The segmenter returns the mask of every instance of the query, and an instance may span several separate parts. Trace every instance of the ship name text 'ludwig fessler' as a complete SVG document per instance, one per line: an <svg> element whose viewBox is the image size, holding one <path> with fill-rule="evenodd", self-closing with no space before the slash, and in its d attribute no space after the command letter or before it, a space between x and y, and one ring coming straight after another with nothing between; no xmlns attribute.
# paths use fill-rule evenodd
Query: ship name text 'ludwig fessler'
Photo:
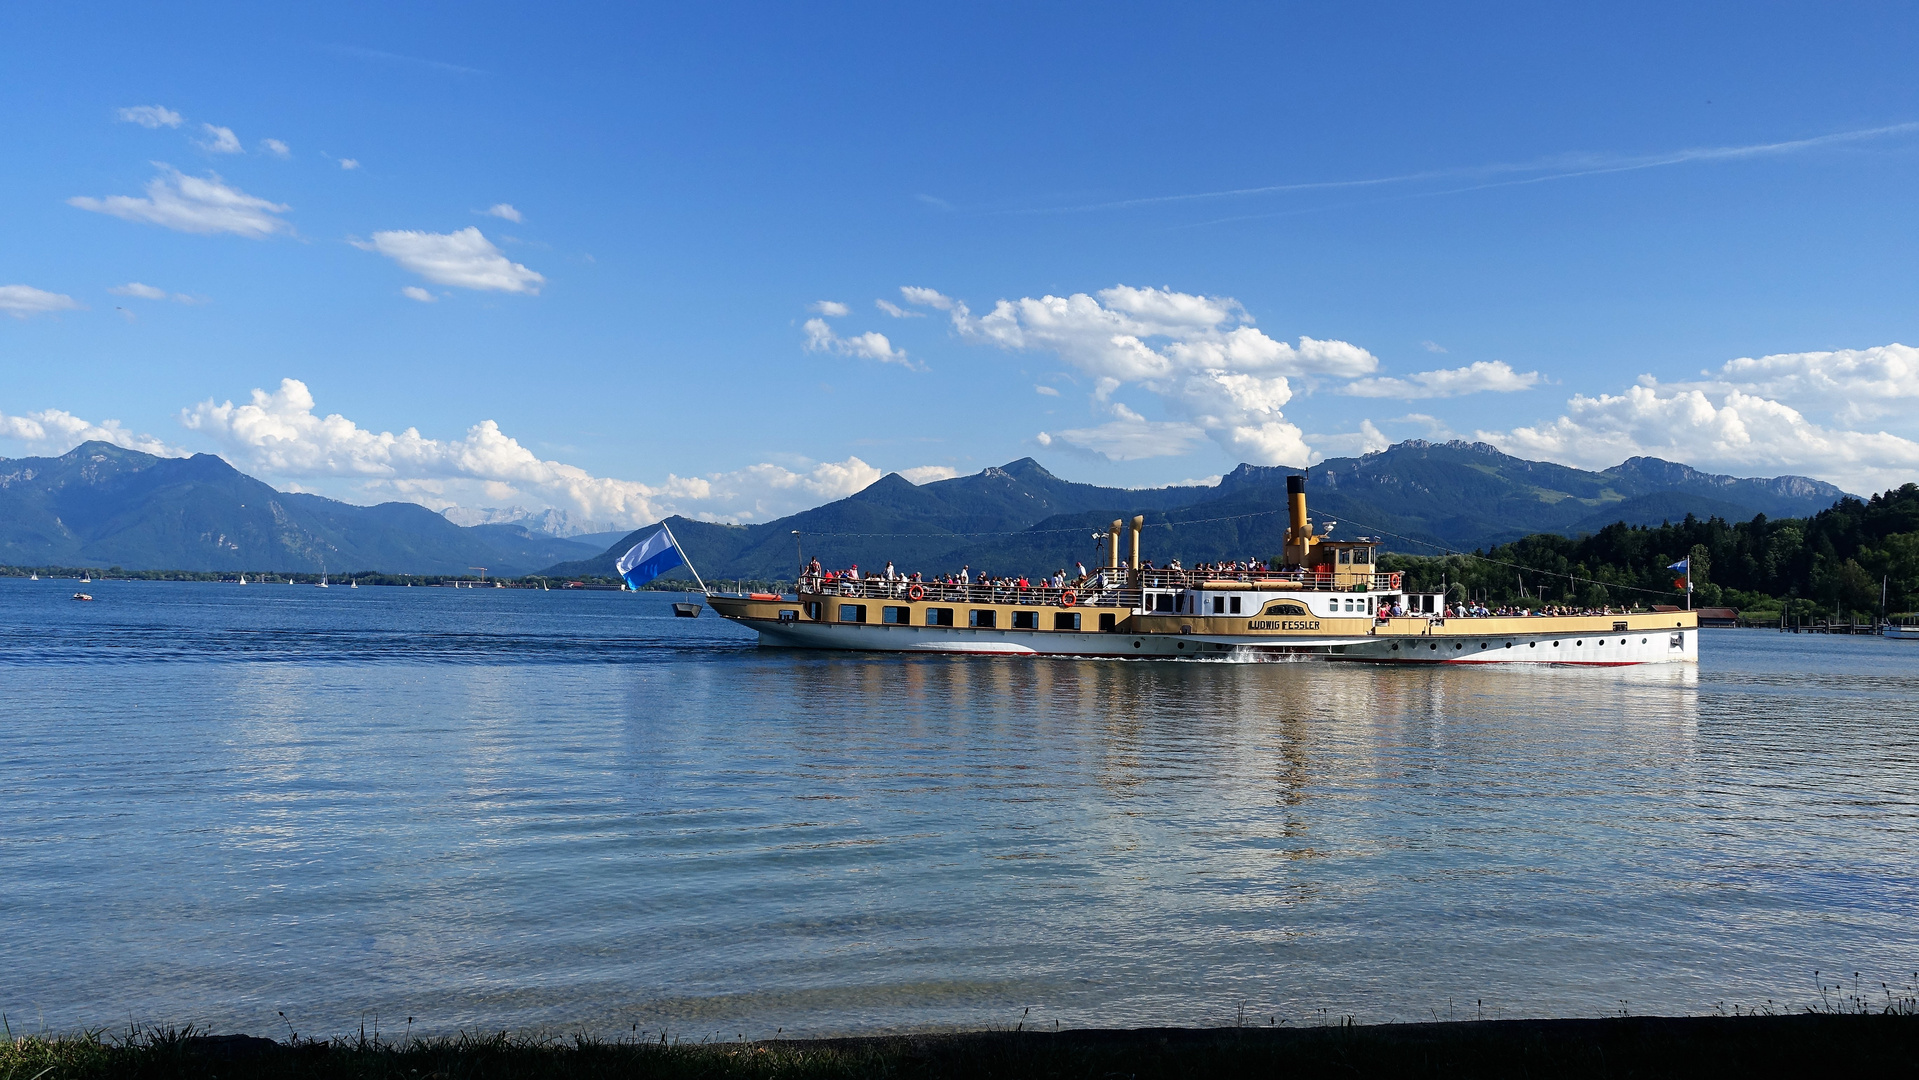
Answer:
<svg viewBox="0 0 1919 1080"><path fill-rule="evenodd" d="M1130 558L1121 559L1122 520L1113 522L1107 534L1105 567L1079 577L1030 583L950 575L931 581L916 575L805 572L792 599L768 594L710 596L715 612L758 631L765 646L881 651L1155 658L1295 658L1404 663L1540 663L1610 665L1697 661L1697 618L1693 611L1586 612L1547 614L1478 614L1474 607L1449 613L1444 594L1403 589L1400 574L1377 572L1378 540L1334 541L1316 534L1307 513L1303 476L1288 477L1290 523L1282 561L1243 568L1156 568L1140 559L1141 516L1130 522Z"/></svg>

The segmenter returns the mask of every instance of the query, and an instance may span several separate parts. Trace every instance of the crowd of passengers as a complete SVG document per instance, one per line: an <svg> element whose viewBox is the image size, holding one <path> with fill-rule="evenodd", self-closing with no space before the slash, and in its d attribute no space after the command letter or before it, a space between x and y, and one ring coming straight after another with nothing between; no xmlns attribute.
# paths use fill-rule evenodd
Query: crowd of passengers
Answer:
<svg viewBox="0 0 1919 1080"><path fill-rule="evenodd" d="M1627 614L1631 608L1607 606L1597 608L1550 605L1533 608L1517 605L1506 605L1493 609L1480 602L1469 602L1456 605L1448 604L1444 609L1442 618L1587 616ZM1438 613L1422 613L1409 611L1401 602L1381 606L1380 615L1388 617L1432 617Z"/></svg>
<svg viewBox="0 0 1919 1080"><path fill-rule="evenodd" d="M1051 575L1039 577L974 574L969 565L943 575L903 574L889 560L878 574L862 574L857 563L844 570L825 569L817 558L812 560L800 587L809 592L835 592L840 582L883 582L894 587L886 591L898 594L912 584L983 588L999 599L1028 599L1038 590L1080 590L1099 585L1100 574L1088 572L1083 563L1076 563L1072 575L1063 567ZM1511 604L1493 609L1477 601L1445 606L1442 618L1602 615L1624 614L1629 609L1609 606L1598 608L1553 605L1531 608ZM1184 575L1196 582L1215 577L1249 573L1288 573L1257 560L1198 563L1188 572L1175 557L1162 569L1149 560L1142 561L1142 570L1155 571L1160 582L1165 583L1168 575ZM1441 613L1414 612L1397 602L1381 607L1380 614L1387 617L1432 617Z"/></svg>
<svg viewBox="0 0 1919 1080"><path fill-rule="evenodd" d="M919 572L900 573L890 560L880 573L862 573L857 563L843 570L825 569L816 557L811 562L802 585L812 589L840 582L880 581L907 584L989 587L995 590L1080 589L1103 578L1103 572L1089 572L1082 562L1077 562L1071 574L1064 567L1047 576L996 576L973 572L969 563L956 572L927 576ZM1160 568L1150 559L1142 561L1141 570L1155 573L1157 583L1170 584L1168 574L1196 582L1223 575L1284 572L1257 559L1197 563L1189 572L1176 557Z"/></svg>

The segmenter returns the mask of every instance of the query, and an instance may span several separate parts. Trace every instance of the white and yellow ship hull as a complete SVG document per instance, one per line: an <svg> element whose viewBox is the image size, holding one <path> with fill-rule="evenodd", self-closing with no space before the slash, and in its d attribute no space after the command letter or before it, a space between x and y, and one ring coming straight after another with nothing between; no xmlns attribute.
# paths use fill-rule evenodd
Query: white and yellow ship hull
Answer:
<svg viewBox="0 0 1919 1080"><path fill-rule="evenodd" d="M1434 618L1292 618L1184 616L1084 607L928 603L852 604L840 597L801 595L792 601L716 596L708 600L716 613L759 632L762 646L883 652L1156 659L1301 659L1420 664L1534 663L1611 666L1698 661L1698 626L1693 612L1548 617ZM926 608L992 612L990 627L927 625ZM839 607L865 608L864 616L883 606L898 622L837 617ZM1049 629L1060 616L1076 616L1081 629ZM1112 616L1113 629L1098 629L1101 614ZM1015 615L1031 627L1015 627Z"/></svg>

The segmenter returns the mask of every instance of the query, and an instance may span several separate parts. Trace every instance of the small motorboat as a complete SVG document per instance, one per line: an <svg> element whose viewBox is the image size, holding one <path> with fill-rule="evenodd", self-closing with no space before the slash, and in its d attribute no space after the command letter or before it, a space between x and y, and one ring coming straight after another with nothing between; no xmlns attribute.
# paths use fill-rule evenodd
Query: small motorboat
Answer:
<svg viewBox="0 0 1919 1080"><path fill-rule="evenodd" d="M694 618L699 616L703 608L700 604L688 602L674 602L673 607L675 617Z"/></svg>
<svg viewBox="0 0 1919 1080"><path fill-rule="evenodd" d="M89 594L82 592L76 592L71 598L76 601L93 601L94 597Z"/></svg>

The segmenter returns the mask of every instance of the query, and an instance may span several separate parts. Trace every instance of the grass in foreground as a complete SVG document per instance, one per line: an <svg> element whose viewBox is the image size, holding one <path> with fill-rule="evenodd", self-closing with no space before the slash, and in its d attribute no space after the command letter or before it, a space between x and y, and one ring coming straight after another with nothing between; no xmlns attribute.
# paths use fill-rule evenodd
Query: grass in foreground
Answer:
<svg viewBox="0 0 1919 1080"><path fill-rule="evenodd" d="M749 1043L677 1044L541 1040L505 1035L420 1039L398 1044L366 1040L282 1043L243 1036L209 1036L173 1031L141 1032L120 1040L100 1037L18 1038L0 1043L0 1080L64 1080L95 1077L178 1077L433 1080L629 1077L697 1078L1038 1077L1076 1078L1295 1075L1427 1077L1698 1077L1783 1073L1906 1076L1919 1074L1919 1017L1908 1014L1848 1015L1804 1014L1787 1016L1527 1020L1287 1029L1152 1029L977 1033Z"/></svg>

